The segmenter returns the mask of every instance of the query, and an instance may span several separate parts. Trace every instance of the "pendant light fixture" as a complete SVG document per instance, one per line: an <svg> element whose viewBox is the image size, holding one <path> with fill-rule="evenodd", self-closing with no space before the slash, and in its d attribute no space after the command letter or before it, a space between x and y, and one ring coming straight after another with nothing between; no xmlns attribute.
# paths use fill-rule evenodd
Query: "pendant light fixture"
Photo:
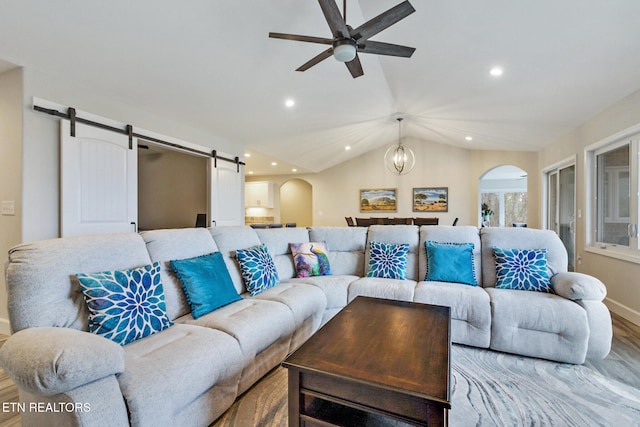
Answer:
<svg viewBox="0 0 640 427"><path fill-rule="evenodd" d="M384 158L384 162L387 169L393 173L399 175L403 175L409 173L415 165L415 156L412 150L404 145L401 138L401 125L403 118L397 118L398 124L398 143L393 145L387 149Z"/></svg>

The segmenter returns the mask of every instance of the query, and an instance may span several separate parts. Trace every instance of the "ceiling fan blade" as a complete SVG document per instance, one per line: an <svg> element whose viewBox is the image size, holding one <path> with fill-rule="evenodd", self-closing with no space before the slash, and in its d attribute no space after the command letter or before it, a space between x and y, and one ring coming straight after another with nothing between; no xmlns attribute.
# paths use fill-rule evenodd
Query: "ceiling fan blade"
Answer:
<svg viewBox="0 0 640 427"><path fill-rule="evenodd" d="M356 54L356 57L351 61L346 63L346 65L350 72L353 78L356 78L361 76L364 75L363 69L360 61L358 56Z"/></svg>
<svg viewBox="0 0 640 427"><path fill-rule="evenodd" d="M358 46L358 52L373 54L393 56L402 57L411 57L415 50L415 48L387 43L381 42L371 41L367 41L363 46Z"/></svg>
<svg viewBox="0 0 640 427"><path fill-rule="evenodd" d="M366 40L415 12L415 10L408 0L403 2L372 19L361 25L351 32L351 36L358 42Z"/></svg>
<svg viewBox="0 0 640 427"><path fill-rule="evenodd" d="M313 58L295 70L298 71L305 71L315 65L331 56L333 52L333 48L329 48Z"/></svg>
<svg viewBox="0 0 640 427"><path fill-rule="evenodd" d="M340 12L335 0L318 0L328 24L335 39L349 38L350 36L349 30Z"/></svg>
<svg viewBox="0 0 640 427"><path fill-rule="evenodd" d="M273 38L297 41L314 43L325 44L330 44L334 43L332 39L318 37L299 35L279 33L270 32L268 37Z"/></svg>

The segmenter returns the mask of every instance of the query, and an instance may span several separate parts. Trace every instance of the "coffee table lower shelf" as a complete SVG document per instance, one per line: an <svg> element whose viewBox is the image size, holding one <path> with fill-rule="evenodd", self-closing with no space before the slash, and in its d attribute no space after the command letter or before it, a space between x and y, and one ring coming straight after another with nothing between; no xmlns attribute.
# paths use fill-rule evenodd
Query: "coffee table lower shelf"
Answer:
<svg viewBox="0 0 640 427"><path fill-rule="evenodd" d="M387 425L396 427L415 426L447 426L448 405L441 405L428 400L383 388L316 373L302 372L297 369L289 367L289 426L327 427L332 426L350 426Z"/></svg>

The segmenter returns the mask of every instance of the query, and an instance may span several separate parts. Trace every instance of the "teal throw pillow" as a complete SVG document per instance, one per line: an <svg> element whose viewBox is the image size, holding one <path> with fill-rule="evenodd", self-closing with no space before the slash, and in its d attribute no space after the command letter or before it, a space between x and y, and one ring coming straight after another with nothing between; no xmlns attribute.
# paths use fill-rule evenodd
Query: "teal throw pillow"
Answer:
<svg viewBox="0 0 640 427"><path fill-rule="evenodd" d="M302 243L290 243L290 247L293 257L297 278L306 277L331 275L328 253L325 242L306 242Z"/></svg>
<svg viewBox="0 0 640 427"><path fill-rule="evenodd" d="M254 296L262 292L279 284L279 277L274 263L265 245L261 244L250 248L237 250L237 258L245 285L248 291Z"/></svg>
<svg viewBox="0 0 640 427"><path fill-rule="evenodd" d="M409 244L389 244L373 241L369 242L369 261L367 277L374 277L406 280L406 273L407 257L409 248Z"/></svg>
<svg viewBox="0 0 640 427"><path fill-rule="evenodd" d="M475 276L473 260L473 255L474 243L443 243L431 241L426 241L425 246L427 257L427 273L424 280L431 281L461 283L473 286L478 286Z"/></svg>
<svg viewBox="0 0 640 427"><path fill-rule="evenodd" d="M184 291L187 301L191 308L191 315L196 319L221 307L241 299L234 286L220 251L211 254L188 259L170 261L171 267L176 274Z"/></svg>
<svg viewBox="0 0 640 427"><path fill-rule="evenodd" d="M89 330L119 344L124 345L166 329L173 325L167 315L163 288L160 278L160 266L157 262L153 264L124 271L112 271L89 274L76 274L80 282L80 287L89 311Z"/></svg>
<svg viewBox="0 0 640 427"><path fill-rule="evenodd" d="M553 291L550 282L546 257L547 249L502 249L497 247L493 247L493 251L495 256L497 281L495 287L502 289L510 289L534 291L552 293Z"/></svg>

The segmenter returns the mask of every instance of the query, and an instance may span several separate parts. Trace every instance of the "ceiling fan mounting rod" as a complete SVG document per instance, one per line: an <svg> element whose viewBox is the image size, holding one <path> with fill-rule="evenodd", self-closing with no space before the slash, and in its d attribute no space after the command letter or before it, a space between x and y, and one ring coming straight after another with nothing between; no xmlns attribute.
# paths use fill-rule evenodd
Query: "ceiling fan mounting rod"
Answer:
<svg viewBox="0 0 640 427"><path fill-rule="evenodd" d="M346 6L347 0L343 0L343 18L346 24L347 17L346 12Z"/></svg>

